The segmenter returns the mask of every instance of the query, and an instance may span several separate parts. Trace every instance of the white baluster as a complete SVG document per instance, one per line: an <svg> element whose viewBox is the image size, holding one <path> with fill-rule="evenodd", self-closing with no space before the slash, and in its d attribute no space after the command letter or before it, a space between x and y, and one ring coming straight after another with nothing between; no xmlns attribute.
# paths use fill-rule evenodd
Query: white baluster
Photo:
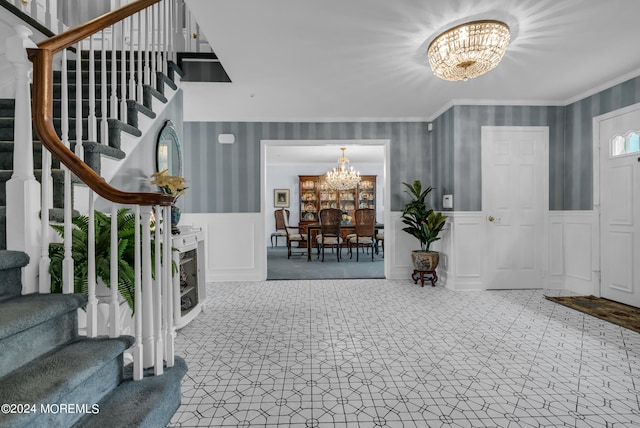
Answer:
<svg viewBox="0 0 640 428"><path fill-rule="evenodd" d="M166 2L162 1L159 6L160 20L159 30L160 36L160 45L159 49L160 53L160 70L163 74L168 75L166 65L166 38L167 30L166 13Z"/></svg>
<svg viewBox="0 0 640 428"><path fill-rule="evenodd" d="M135 68L136 66L134 54L134 25L135 21L132 15L129 19L130 33L129 38L130 42L129 47L129 99L136 100Z"/></svg>
<svg viewBox="0 0 640 428"><path fill-rule="evenodd" d="M41 190L41 213L45 215L40 215L41 229L41 253L39 265L39 286L38 292L44 294L50 292L51 276L49 272L50 263L49 250L50 239L49 210L52 206L51 167L51 154L47 149L42 149L42 167Z"/></svg>
<svg viewBox="0 0 640 428"><path fill-rule="evenodd" d="M88 337L96 337L98 330L98 323L97 319L98 309L98 300L96 296L96 259L95 242L96 238L95 231L95 219L94 192L89 189L88 228L88 244L87 255L88 261L87 270L88 302L86 310L87 314L87 331L86 333Z"/></svg>
<svg viewBox="0 0 640 428"><path fill-rule="evenodd" d="M169 54L169 60L176 62L175 54L174 50L176 34L178 25L176 19L176 2L172 0L168 0L169 14L169 22L168 33L169 42L168 46Z"/></svg>
<svg viewBox="0 0 640 428"><path fill-rule="evenodd" d="M146 85L151 85L151 81L150 56L150 47L151 41L149 36L148 31L152 31L150 20L151 20L151 14L148 8L143 11L144 15L145 25L145 35L144 56L145 76L144 81Z"/></svg>
<svg viewBox="0 0 640 428"><path fill-rule="evenodd" d="M111 33L111 77L110 81L111 85L110 110L110 118L117 119L118 117L118 109L117 86L117 66L116 55L117 51L116 47L117 43L116 37L118 24L116 24L111 27L112 32Z"/></svg>
<svg viewBox="0 0 640 428"><path fill-rule="evenodd" d="M143 44L144 32L145 27L143 24L143 13L142 11L138 13L138 65L137 82L138 80L137 89L137 101L139 104L143 104Z"/></svg>
<svg viewBox="0 0 640 428"><path fill-rule="evenodd" d="M53 27L52 24L53 23L51 11L51 0L46 0L45 5L45 26L50 29Z"/></svg>
<svg viewBox="0 0 640 428"><path fill-rule="evenodd" d="M157 41L158 43L157 34L158 21L157 18L157 4L151 6L151 18L152 22L151 29L152 34L151 43L151 77L150 84L153 88L157 89L157 79L156 75L157 65Z"/></svg>
<svg viewBox="0 0 640 428"><path fill-rule="evenodd" d="M198 24L196 23L195 22L196 31L196 35L194 38L195 48L195 52L199 53L200 51L200 28Z"/></svg>
<svg viewBox="0 0 640 428"><path fill-rule="evenodd" d="M185 24L186 28L185 33L185 48L187 52L194 52L192 44L193 39L192 36L193 33L191 14L190 10L185 6L183 7L185 18Z"/></svg>
<svg viewBox="0 0 640 428"><path fill-rule="evenodd" d="M152 281L151 254L150 222L151 214L151 207L147 206L141 206L142 218L142 315L142 328L143 360L145 368L153 367L155 361L154 352L154 309L153 305L154 301L153 295L154 293Z"/></svg>
<svg viewBox="0 0 640 428"><path fill-rule="evenodd" d="M119 243L118 234L118 219L117 221L118 212L116 204L112 204L111 214L110 243L110 250L111 254L110 261L110 292L109 315L109 320L110 326L109 333L110 337L118 337L120 334L119 299L118 286L119 282L118 269L118 265L119 261L118 256L118 247Z"/></svg>
<svg viewBox="0 0 640 428"><path fill-rule="evenodd" d="M120 117L122 122L127 123L127 92L126 69L127 62L126 59L126 52L127 52L125 40L126 34L126 20L122 20L120 24L121 28L121 59L120 57L121 65L120 94Z"/></svg>
<svg viewBox="0 0 640 428"><path fill-rule="evenodd" d="M82 75L81 60L82 62L81 53L81 43L77 43L76 48L76 78L75 82L76 90L76 107L75 116L76 124L75 128L76 132L76 142L75 153L79 158L84 160L82 143L83 139L83 122L82 99Z"/></svg>
<svg viewBox="0 0 640 428"><path fill-rule="evenodd" d="M27 28L19 24L14 28L15 34L8 38L3 42L6 57L15 71L15 103L13 171L12 177L6 184L6 239L7 249L23 251L29 255L30 259L29 265L23 269L23 291L31 293L37 291L36 279L39 268L39 258L41 250L36 228L31 226L37 224L41 208L40 195L40 185L35 178L33 168L33 140L31 120L31 110L30 77L32 66L26 55L26 48L37 47L28 37L33 33Z"/></svg>
<svg viewBox="0 0 640 428"><path fill-rule="evenodd" d="M162 239L160 223L163 219L165 224L167 219L163 217L163 212L160 206L156 204L155 209L156 214L154 235L155 275L155 292L153 296L154 300L154 326L155 348L155 358L154 375L160 375L163 373L164 345L162 334L163 326L162 320L163 312L163 286L161 262L161 243Z"/></svg>
<svg viewBox="0 0 640 428"><path fill-rule="evenodd" d="M167 219L163 225L163 260L165 261L163 267L164 284L165 290L164 294L165 300L164 312L165 336L165 350L167 367L173 367L175 363L174 355L175 353L175 338L176 334L174 326L173 313L174 292L180 293L179 280L179 272L176 273L178 280L178 287L174 283L172 273L172 242L170 226L171 210L170 205L163 207L163 218Z"/></svg>
<svg viewBox="0 0 640 428"><path fill-rule="evenodd" d="M93 41L93 36L90 36L89 41L89 65L88 69L89 77L89 94L88 129L88 141L97 142L97 120L95 112L96 103L95 88L96 84L95 71L95 57Z"/></svg>
<svg viewBox="0 0 640 428"><path fill-rule="evenodd" d="M142 337L143 333L142 324L142 306L141 262L141 233L140 206L136 205L134 209L135 219L135 224L134 241L135 245L134 256L134 273L135 277L134 282L134 329L135 343L132 350L133 358L133 376L134 380L141 380L143 377L143 371L144 367L143 360L143 352Z"/></svg>
<svg viewBox="0 0 640 428"><path fill-rule="evenodd" d="M74 293L74 262L72 256L72 213L71 190L71 176L70 171L67 167L63 165L64 175L64 239L63 280L63 293ZM68 92L69 90L67 72L67 49L62 50L61 91L61 119L62 143L68 148L70 147L69 138L69 107Z"/></svg>
<svg viewBox="0 0 640 428"><path fill-rule="evenodd" d="M101 33L102 37L101 44L101 87L101 144L108 145L108 116L107 85L108 76L107 71L106 46L106 34L104 30Z"/></svg>

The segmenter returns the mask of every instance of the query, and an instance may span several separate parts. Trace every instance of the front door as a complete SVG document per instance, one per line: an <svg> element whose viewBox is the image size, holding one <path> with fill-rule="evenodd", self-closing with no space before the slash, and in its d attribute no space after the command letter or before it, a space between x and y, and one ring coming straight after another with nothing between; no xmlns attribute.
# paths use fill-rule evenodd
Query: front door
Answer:
<svg viewBox="0 0 640 428"><path fill-rule="evenodd" d="M541 288L545 285L543 280L546 240L545 217L548 211L548 127L482 127L482 201L486 227L486 248L484 268L484 280L487 289L516 289Z"/></svg>
<svg viewBox="0 0 640 428"><path fill-rule="evenodd" d="M640 106L609 115L599 123L600 171L600 203L601 207L600 220L601 260L601 296L613 300L640 308L640 149Z"/></svg>

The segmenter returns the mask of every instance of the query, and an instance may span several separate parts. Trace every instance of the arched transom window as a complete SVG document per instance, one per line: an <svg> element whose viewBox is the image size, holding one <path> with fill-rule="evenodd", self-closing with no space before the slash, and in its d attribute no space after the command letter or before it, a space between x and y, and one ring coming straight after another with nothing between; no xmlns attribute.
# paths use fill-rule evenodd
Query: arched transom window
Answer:
<svg viewBox="0 0 640 428"><path fill-rule="evenodd" d="M640 132L636 131L631 131L623 135L619 135L612 138L611 143L611 156L619 156L634 153L640 152Z"/></svg>

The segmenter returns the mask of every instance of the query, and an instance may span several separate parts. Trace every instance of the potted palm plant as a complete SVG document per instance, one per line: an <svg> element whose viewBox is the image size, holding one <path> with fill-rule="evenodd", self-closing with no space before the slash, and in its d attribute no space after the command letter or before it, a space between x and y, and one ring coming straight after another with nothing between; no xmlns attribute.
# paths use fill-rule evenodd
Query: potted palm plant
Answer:
<svg viewBox="0 0 640 428"><path fill-rule="evenodd" d="M402 230L417 238L421 244L421 249L412 251L412 260L415 271L425 272L426 271L435 271L439 261L439 253L435 251L430 251L430 245L434 242L440 239L439 235L445 224L447 217L427 206L426 199L428 195L432 190L432 187L423 188L420 180L415 180L413 184L401 183L408 189L404 191L411 196L411 200L402 208L402 221L406 226Z"/></svg>

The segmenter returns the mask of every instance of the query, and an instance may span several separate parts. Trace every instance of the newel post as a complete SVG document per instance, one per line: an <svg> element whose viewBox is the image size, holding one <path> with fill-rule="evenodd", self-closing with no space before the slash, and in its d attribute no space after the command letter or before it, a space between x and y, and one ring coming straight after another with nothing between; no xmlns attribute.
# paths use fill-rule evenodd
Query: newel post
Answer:
<svg viewBox="0 0 640 428"><path fill-rule="evenodd" d="M21 25L14 26L15 34L5 40L5 50L7 59L13 66L15 73L15 106L13 175L6 185L7 206L6 210L6 236L8 249L22 251L28 254L31 262L23 269L23 293L32 293L38 291L38 276L40 255L39 218L41 207L41 199L40 186L34 175L32 121L30 87L32 68L32 64L28 59L26 49L38 47L28 37L33 33L29 29Z"/></svg>

